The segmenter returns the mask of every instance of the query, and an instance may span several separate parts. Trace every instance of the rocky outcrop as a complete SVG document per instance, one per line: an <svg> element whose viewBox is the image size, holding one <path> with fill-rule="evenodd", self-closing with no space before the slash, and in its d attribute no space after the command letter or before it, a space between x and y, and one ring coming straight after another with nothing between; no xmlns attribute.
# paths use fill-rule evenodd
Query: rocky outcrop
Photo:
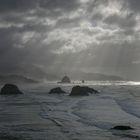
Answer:
<svg viewBox="0 0 140 140"><path fill-rule="evenodd" d="M59 87L55 88L54 88L50 90L49 94L61 94L66 92L64 91Z"/></svg>
<svg viewBox="0 0 140 140"><path fill-rule="evenodd" d="M110 129L119 130L129 130L134 129L132 127L123 125L120 125L116 126Z"/></svg>
<svg viewBox="0 0 140 140"><path fill-rule="evenodd" d="M68 76L64 76L61 81L61 83L71 83L71 81L69 77Z"/></svg>
<svg viewBox="0 0 140 140"><path fill-rule="evenodd" d="M0 94L3 95L12 95L19 94L23 94L18 88L16 85L10 84L5 84L2 88Z"/></svg>
<svg viewBox="0 0 140 140"><path fill-rule="evenodd" d="M85 86L74 86L72 89L72 90L70 94L70 96L87 96L91 93L96 93L94 94L98 93L98 91L92 88Z"/></svg>

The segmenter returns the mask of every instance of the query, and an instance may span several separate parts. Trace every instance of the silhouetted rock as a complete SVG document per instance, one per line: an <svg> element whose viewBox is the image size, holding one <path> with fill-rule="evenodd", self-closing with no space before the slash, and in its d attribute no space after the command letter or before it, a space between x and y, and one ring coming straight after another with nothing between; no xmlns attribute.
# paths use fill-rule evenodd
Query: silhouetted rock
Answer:
<svg viewBox="0 0 140 140"><path fill-rule="evenodd" d="M71 83L71 81L69 77L68 76L64 76L61 81L61 83Z"/></svg>
<svg viewBox="0 0 140 140"><path fill-rule="evenodd" d="M50 90L49 94L53 94L54 93L58 94L65 93L65 91L64 91L59 87L55 88L54 88Z"/></svg>
<svg viewBox="0 0 140 140"><path fill-rule="evenodd" d="M80 82L85 83L85 81L83 80Z"/></svg>
<svg viewBox="0 0 140 140"><path fill-rule="evenodd" d="M3 95L10 95L19 94L23 94L18 88L16 85L10 84L5 84L3 88L1 90L0 94Z"/></svg>
<svg viewBox="0 0 140 140"><path fill-rule="evenodd" d="M4 133L0 133L0 140L26 140L22 137L20 136L15 136L10 134Z"/></svg>
<svg viewBox="0 0 140 140"><path fill-rule="evenodd" d="M132 127L128 126L119 125L114 127L111 129L118 130L129 130L134 129Z"/></svg>
<svg viewBox="0 0 140 140"><path fill-rule="evenodd" d="M94 94L98 93L98 91L92 88L90 88L86 86L74 86L72 89L71 94L70 92L70 96L88 96L90 92L91 93L96 93Z"/></svg>

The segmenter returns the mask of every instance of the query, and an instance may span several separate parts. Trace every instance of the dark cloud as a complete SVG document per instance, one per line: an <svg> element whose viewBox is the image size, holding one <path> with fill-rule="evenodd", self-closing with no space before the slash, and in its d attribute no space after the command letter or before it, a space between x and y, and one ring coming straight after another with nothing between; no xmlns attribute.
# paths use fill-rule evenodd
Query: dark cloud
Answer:
<svg viewBox="0 0 140 140"><path fill-rule="evenodd" d="M58 27L59 28L70 28L79 26L81 18L79 17L77 18L71 18L73 19L68 18L64 18L57 21L56 28Z"/></svg>
<svg viewBox="0 0 140 140"><path fill-rule="evenodd" d="M88 8L87 6L87 11L90 13L94 11L95 12L99 7L99 6L103 5L101 6L107 6L108 5L110 0L92 0L87 2Z"/></svg>
<svg viewBox="0 0 140 140"><path fill-rule="evenodd" d="M53 11L57 10L58 12L58 10L62 11L60 10L70 11L75 9L81 4L77 1L79 0L73 0L69 1L63 0L11 0L13 1L9 0L1 0L0 3L0 11L3 12L9 12L14 11L12 12L17 11L22 12L22 11L26 12L26 10L31 10L39 8L44 8L44 9Z"/></svg>
<svg viewBox="0 0 140 140"><path fill-rule="evenodd" d="M55 10L59 11L60 10L69 11L74 10L78 7L79 7L80 2L79 4L78 0L73 0L69 1L63 0L40 0L40 6L41 8L45 8L46 10L50 9L48 10L54 10L55 12Z"/></svg>
<svg viewBox="0 0 140 140"><path fill-rule="evenodd" d="M114 15L110 15L103 21L108 24L116 25L123 29L127 29L134 28L136 26L137 22L134 15L132 14L127 15L123 17L121 15L113 14Z"/></svg>
<svg viewBox="0 0 140 140"><path fill-rule="evenodd" d="M124 8L128 8L134 12L138 12L139 14L140 10L140 1L138 0L125 0L123 4L124 4Z"/></svg>
<svg viewBox="0 0 140 140"><path fill-rule="evenodd" d="M20 11L24 11L25 12L27 10L32 10L32 8L36 7L36 5L38 1L39 0L1 0L0 3L0 11L3 12L9 12Z"/></svg>
<svg viewBox="0 0 140 140"><path fill-rule="evenodd" d="M121 1L113 0L69 0L71 1L65 0L0 0L0 68L0 72L16 72L23 68L36 66L37 67L43 67L47 71L57 73L59 69L63 73L69 72L73 70L78 71L78 70L85 71L109 73L129 75L132 69L139 69L138 65L139 63L140 57L138 52L140 52L139 45L139 41L140 33L139 35L140 26L138 22L140 16L139 13L140 0L127 0ZM127 74L124 74L127 68Z"/></svg>

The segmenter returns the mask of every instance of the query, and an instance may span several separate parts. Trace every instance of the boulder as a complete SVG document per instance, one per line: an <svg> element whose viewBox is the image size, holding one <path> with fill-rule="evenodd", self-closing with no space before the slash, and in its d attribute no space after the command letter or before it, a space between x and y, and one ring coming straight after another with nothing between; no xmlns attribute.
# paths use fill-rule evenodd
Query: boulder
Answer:
<svg viewBox="0 0 140 140"><path fill-rule="evenodd" d="M72 90L70 94L70 96L88 96L90 92L91 93L96 93L94 94L98 93L98 91L94 89L87 86L74 86L72 89Z"/></svg>
<svg viewBox="0 0 140 140"><path fill-rule="evenodd" d="M10 84L5 84L2 88L0 94L3 95L12 95L19 94L23 94L18 88L16 85Z"/></svg>
<svg viewBox="0 0 140 140"><path fill-rule="evenodd" d="M129 126L121 125L117 125L119 126L116 126L110 129L119 130L132 130L133 128Z"/></svg>
<svg viewBox="0 0 140 140"><path fill-rule="evenodd" d="M64 91L59 87L55 88L54 88L50 90L49 94L53 94L54 93L58 94L65 93L65 91Z"/></svg>

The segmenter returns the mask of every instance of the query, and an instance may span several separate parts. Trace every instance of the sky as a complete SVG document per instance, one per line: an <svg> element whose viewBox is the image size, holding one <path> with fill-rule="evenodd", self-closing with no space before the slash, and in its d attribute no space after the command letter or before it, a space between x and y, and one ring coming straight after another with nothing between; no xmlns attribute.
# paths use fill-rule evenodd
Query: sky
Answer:
<svg viewBox="0 0 140 140"><path fill-rule="evenodd" d="M0 0L0 73L14 73L32 71L32 69L36 69L54 74L65 74L75 72L83 72L98 73L118 75L122 76L126 78L140 79L140 22L140 0Z"/></svg>

